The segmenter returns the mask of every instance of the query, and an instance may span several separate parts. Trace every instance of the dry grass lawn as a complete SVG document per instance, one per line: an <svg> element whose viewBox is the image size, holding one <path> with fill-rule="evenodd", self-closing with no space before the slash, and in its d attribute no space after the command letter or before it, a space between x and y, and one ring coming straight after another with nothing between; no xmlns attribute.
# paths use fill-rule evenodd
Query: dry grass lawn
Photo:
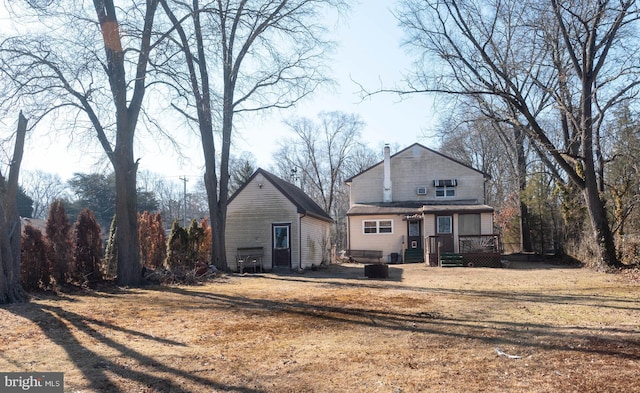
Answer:
<svg viewBox="0 0 640 393"><path fill-rule="evenodd" d="M66 392L530 392L640 392L640 284L633 277L539 264L513 266L508 269L429 268L422 264L390 266L390 279L376 280L364 278L362 265L345 264L314 272L285 274L227 275L198 286L151 287L143 289L119 289L39 297L28 303L0 307L0 371L64 371Z"/></svg>

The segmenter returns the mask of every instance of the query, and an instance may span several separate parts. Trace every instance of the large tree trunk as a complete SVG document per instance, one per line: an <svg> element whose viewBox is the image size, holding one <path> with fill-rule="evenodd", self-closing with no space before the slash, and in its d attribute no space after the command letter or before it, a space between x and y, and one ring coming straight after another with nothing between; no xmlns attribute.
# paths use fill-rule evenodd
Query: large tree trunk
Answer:
<svg viewBox="0 0 640 393"><path fill-rule="evenodd" d="M137 225L137 196L136 183L137 163L132 162L133 152L132 148L124 152L122 157L118 157L115 161L116 197L116 217L117 227L116 236L118 248L117 259L117 284L125 286L138 286L142 284L142 264L139 257L139 243Z"/></svg>
<svg viewBox="0 0 640 393"><path fill-rule="evenodd" d="M27 120L20 112L13 156L11 163L8 181L5 181L4 177L0 174L0 300L0 304L23 301L29 298L20 283L21 224L17 208L17 196L19 172L24 149L24 144L27 127Z"/></svg>
<svg viewBox="0 0 640 393"><path fill-rule="evenodd" d="M141 39L141 44L136 65L136 76L130 100L127 96L129 84L126 78L125 55L120 36L120 28L116 15L116 8L114 0L94 0L94 4L102 32L107 62L105 69L108 75L116 116L116 137L115 148L111 152L107 142L102 143L113 165L116 181L116 236L118 251L118 267L117 284L125 286L138 286L142 284L142 264L140 260L137 224L137 193L136 180L138 164L134 160L134 136L137 122L146 88L145 81L149 53L151 49L150 40L158 0L146 0L146 6L143 33ZM101 140L107 141L102 131L98 131ZM97 123L96 129L101 130Z"/></svg>
<svg viewBox="0 0 640 393"><path fill-rule="evenodd" d="M225 84L223 104L222 146L220 166L219 189L217 213L217 218L219 225L218 231L212 237L216 238L214 251L216 258L216 265L227 269L226 250L226 217L228 201L229 171L229 163L231 139L231 135L233 126L234 106L233 104L235 87L231 71L225 73Z"/></svg>
<svg viewBox="0 0 640 393"><path fill-rule="evenodd" d="M584 191L585 200L593 228L598 252L598 264L603 268L608 266L618 268L624 265L618 260L614 238L608 219L604 201L601 196L596 169L594 154L594 148L593 101L595 81L593 58L589 56L594 54L593 47L594 43L590 43L582 75L581 121L583 162L584 182Z"/></svg>

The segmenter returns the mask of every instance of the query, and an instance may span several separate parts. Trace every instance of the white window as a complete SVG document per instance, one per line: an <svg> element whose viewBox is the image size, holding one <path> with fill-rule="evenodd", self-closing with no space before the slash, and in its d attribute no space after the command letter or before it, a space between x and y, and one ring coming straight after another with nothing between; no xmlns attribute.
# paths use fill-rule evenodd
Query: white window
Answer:
<svg viewBox="0 0 640 393"><path fill-rule="evenodd" d="M456 193L455 188L457 185L457 179L450 179L448 180L434 180L435 196L441 198L451 197L455 197Z"/></svg>
<svg viewBox="0 0 640 393"><path fill-rule="evenodd" d="M393 225L391 220L380 220L382 221L378 221L378 225L379 233L392 233L393 231Z"/></svg>
<svg viewBox="0 0 640 393"><path fill-rule="evenodd" d="M364 220L363 223L363 234L388 234L393 233L393 220Z"/></svg>
<svg viewBox="0 0 640 393"><path fill-rule="evenodd" d="M363 232L366 234L377 233L377 221L364 221L363 224Z"/></svg>
<svg viewBox="0 0 640 393"><path fill-rule="evenodd" d="M435 187L435 196L438 197L455 197L455 189L454 187L446 186L438 186L440 187Z"/></svg>

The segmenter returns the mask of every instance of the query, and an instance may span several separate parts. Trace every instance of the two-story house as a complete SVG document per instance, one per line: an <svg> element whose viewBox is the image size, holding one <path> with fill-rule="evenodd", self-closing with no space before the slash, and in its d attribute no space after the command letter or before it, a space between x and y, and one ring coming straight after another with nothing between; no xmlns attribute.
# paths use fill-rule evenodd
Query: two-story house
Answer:
<svg viewBox="0 0 640 393"><path fill-rule="evenodd" d="M350 208L347 213L349 249L354 256L363 250L382 251L382 262L428 262L433 266L441 265L444 255L458 259L459 265L474 266L500 266L499 240L493 231L493 208L485 204L485 185L488 175L447 156L418 144L414 144L391 156L389 146L384 147L384 160L349 179L345 182L350 188Z"/></svg>

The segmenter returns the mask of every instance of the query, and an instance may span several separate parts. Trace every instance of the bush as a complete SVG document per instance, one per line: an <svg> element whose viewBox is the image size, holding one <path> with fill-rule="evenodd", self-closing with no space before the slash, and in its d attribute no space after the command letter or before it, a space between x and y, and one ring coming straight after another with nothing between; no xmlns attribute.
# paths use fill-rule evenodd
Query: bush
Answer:
<svg viewBox="0 0 640 393"><path fill-rule="evenodd" d="M100 267L103 255L101 235L101 230L92 211L88 209L84 209L80 213L74 229L75 244L74 255L75 263L74 276L83 283L94 283L102 280L102 276Z"/></svg>
<svg viewBox="0 0 640 393"><path fill-rule="evenodd" d="M617 241L617 247L619 254L619 258L621 262L630 265L640 265L640 236L636 235L626 235L618 238Z"/></svg>
<svg viewBox="0 0 640 393"><path fill-rule="evenodd" d="M52 275L57 285L64 285L67 281L70 267L73 257L73 243L71 239L72 232L72 228L67 216L63 202L60 200L56 200L51 204L48 217L46 224L46 233L49 246Z"/></svg>
<svg viewBox="0 0 640 393"><path fill-rule="evenodd" d="M51 265L48 256L50 253L44 237L41 231L30 225L25 226L21 240L22 244L21 257L21 284L26 291L32 291L51 288Z"/></svg>
<svg viewBox="0 0 640 393"><path fill-rule="evenodd" d="M187 231L184 230L179 224L177 220L175 220L172 225L171 230L167 244L167 255L165 261L165 268L174 272L179 272L193 268L195 266L189 266L189 244Z"/></svg>
<svg viewBox="0 0 640 393"><path fill-rule="evenodd" d="M162 223L161 215L158 213L150 213L145 211L144 213L138 215L138 226L140 257L146 267L155 269L161 266L167 255L166 237Z"/></svg>

